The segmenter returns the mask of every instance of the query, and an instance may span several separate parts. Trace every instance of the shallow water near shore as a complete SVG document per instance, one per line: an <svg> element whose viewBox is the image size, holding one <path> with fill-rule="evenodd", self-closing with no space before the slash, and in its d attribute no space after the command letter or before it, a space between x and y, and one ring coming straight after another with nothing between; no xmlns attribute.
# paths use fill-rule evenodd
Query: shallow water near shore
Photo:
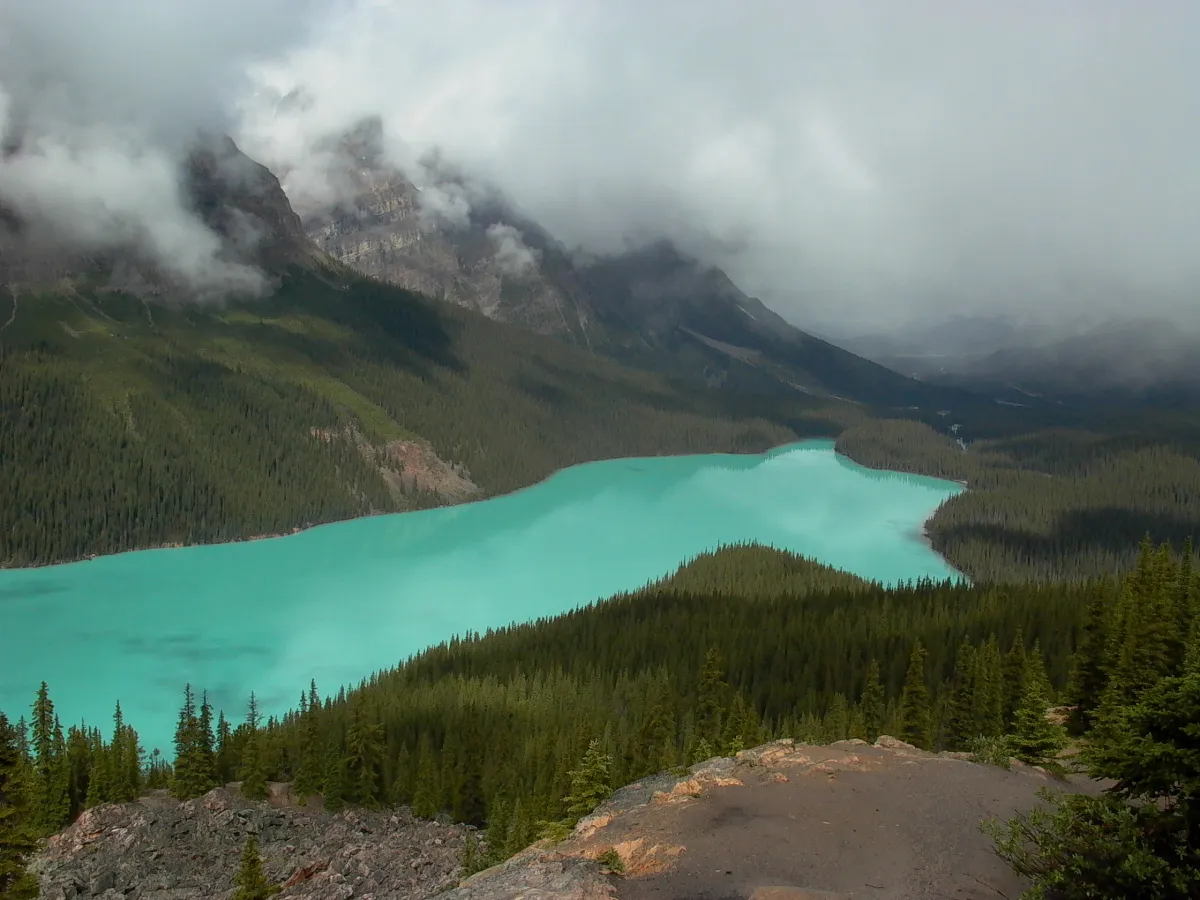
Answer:
<svg viewBox="0 0 1200 900"><path fill-rule="evenodd" d="M324 694L358 681L452 635L555 615L668 574L695 554L729 543L755 541L800 553L880 582L957 576L923 539L921 526L941 502L964 489L951 481L865 469L834 453L832 441L805 441L758 455L707 455L610 460L572 467L524 491L468 505L347 521L275 539L128 553L38 569L0 571L0 708L12 719L28 714L37 685L45 679L64 724L84 720L108 733L117 699L148 750L157 747L171 757L173 729L185 682L202 691L236 724L253 689L265 714L279 714L294 705L312 678Z"/></svg>

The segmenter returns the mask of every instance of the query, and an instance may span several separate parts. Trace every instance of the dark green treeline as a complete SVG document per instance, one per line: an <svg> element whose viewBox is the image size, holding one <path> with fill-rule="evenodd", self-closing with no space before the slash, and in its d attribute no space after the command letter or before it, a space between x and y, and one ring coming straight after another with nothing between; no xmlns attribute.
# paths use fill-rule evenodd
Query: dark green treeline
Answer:
<svg viewBox="0 0 1200 900"><path fill-rule="evenodd" d="M837 449L862 465L907 471L966 482L971 489L944 502L926 526L934 547L973 579L989 581L1046 581L1095 577L1126 570L1136 562L1139 541L1148 532L1179 547L1200 521L1200 448L1191 419L1171 428L1165 421L1137 422L1146 432L1107 434L1083 428L1056 428L974 441L966 451L951 438L920 422L894 419L869 421L849 428L837 439Z"/></svg>

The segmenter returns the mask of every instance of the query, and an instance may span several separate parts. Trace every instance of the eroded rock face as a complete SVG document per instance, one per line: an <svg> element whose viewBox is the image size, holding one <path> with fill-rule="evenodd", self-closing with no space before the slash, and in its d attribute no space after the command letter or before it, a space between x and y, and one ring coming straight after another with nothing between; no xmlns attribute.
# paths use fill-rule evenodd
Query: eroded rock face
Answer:
<svg viewBox="0 0 1200 900"><path fill-rule="evenodd" d="M198 799L179 804L160 794L137 803L104 806L85 812L70 828L52 838L33 864L45 899L94 898L136 900L215 900L230 896L246 836L257 834L269 879L284 886L278 897L323 900L424 898L457 884L465 828L416 819L406 812L348 810L337 814L300 807L281 807L246 801L235 790L218 789Z"/></svg>
<svg viewBox="0 0 1200 900"><path fill-rule="evenodd" d="M508 322L534 332L586 342L589 316L574 294L539 263L542 251L525 243L532 238L507 221L452 220L437 214L415 186L399 171L382 166L358 165L347 173L350 197L332 208L308 211L303 220L308 237L325 253L356 271L406 289L480 311L491 318Z"/></svg>

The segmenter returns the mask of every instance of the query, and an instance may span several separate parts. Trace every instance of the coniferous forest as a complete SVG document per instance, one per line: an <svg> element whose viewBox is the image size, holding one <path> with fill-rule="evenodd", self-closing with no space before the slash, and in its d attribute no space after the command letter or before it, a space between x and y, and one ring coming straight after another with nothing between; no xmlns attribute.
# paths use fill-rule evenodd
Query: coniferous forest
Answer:
<svg viewBox="0 0 1200 900"><path fill-rule="evenodd" d="M885 588L788 554L750 545L703 556L660 583L555 618L450 641L330 697L309 684L287 716L262 722L252 695L245 710L213 710L199 686L183 686L173 759L147 758L117 707L110 732L64 725L44 684L18 719L0 720L0 787L5 797L0 885L37 837L56 831L89 805L124 800L158 787L186 799L236 779L248 796L265 796L268 780L290 781L293 793L325 806L410 804L422 816L446 815L487 829L480 866L500 860L544 834L559 834L617 785L783 736L818 742L891 733L922 748L964 750L1006 766L1009 756L1054 767L1069 735L1046 711L1063 705L1089 771L1116 784L1099 798L1074 797L1006 824L992 824L1001 855L1059 896L1193 897L1199 884L1196 721L1200 721L1200 585L1189 544L1175 553L1145 541L1124 577L1001 586L923 582ZM1145 865L1123 869L1119 855L1134 853Z"/></svg>
<svg viewBox="0 0 1200 900"><path fill-rule="evenodd" d="M858 463L966 481L972 489L944 505L928 525L934 547L971 578L1003 582L1097 577L1129 566L1142 534L1179 543L1200 519L1200 416L1169 410L1013 409L961 392L947 411L947 391L929 389L926 405L887 409L863 400L803 393L747 363L724 358L723 388L667 371L633 368L335 268L293 273L271 297L248 303L200 306L146 300L104 288L99 276L81 279L70 290L29 297L0 338L0 567L44 564L137 548L243 539L340 519L502 493L534 483L566 465L609 457L722 451L753 452L805 437L838 437L838 449ZM417 478L432 458L447 465L472 490L445 490ZM394 458L391 448L425 446L431 456ZM705 357L695 362L706 372L718 363ZM865 373L862 398L875 396Z"/></svg>

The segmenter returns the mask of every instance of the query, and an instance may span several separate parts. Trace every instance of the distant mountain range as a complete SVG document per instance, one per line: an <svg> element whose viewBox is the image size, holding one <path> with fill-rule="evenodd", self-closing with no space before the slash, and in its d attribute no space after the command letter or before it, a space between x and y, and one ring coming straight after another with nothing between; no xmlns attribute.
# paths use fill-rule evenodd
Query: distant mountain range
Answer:
<svg viewBox="0 0 1200 900"><path fill-rule="evenodd" d="M1162 319L1130 318L1090 326L1073 335L1049 339L1035 327L1019 326L1001 317L959 317L928 327L903 329L888 335L870 335L839 341L840 345L901 373L934 384L953 385L984 393L1043 398L1060 402L1174 405L1200 403L1200 333Z"/></svg>

